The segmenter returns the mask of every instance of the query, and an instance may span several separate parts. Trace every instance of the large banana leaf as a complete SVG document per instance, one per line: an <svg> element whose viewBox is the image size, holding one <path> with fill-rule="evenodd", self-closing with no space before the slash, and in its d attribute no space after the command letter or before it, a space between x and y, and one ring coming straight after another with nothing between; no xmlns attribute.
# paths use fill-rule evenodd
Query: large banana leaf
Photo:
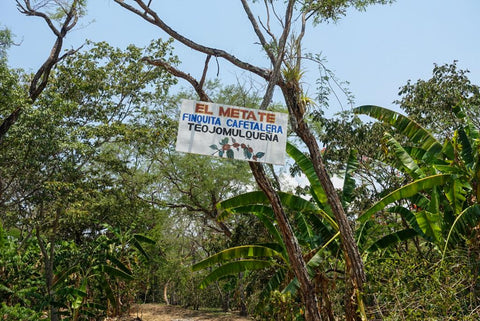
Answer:
<svg viewBox="0 0 480 321"><path fill-rule="evenodd" d="M439 246L443 245L442 228L441 223L442 225L442 215L438 212L431 212L424 210L416 213L416 219L419 226L428 239L430 239Z"/></svg>
<svg viewBox="0 0 480 321"><path fill-rule="evenodd" d="M134 278L132 274L130 272L130 274L106 264L100 266L100 270L106 274L112 277L117 278L122 278L126 280L133 280Z"/></svg>
<svg viewBox="0 0 480 321"><path fill-rule="evenodd" d="M387 133L385 133L384 138L386 144L394 151L397 161L400 166L399 170L404 170L408 174L414 179L417 179L425 177L425 173L419 167L416 162L394 137Z"/></svg>
<svg viewBox="0 0 480 321"><path fill-rule="evenodd" d="M298 211L304 213L317 214L325 219L337 230L338 226L331 216L311 202L299 196L283 192L278 192L281 201L283 206L293 211ZM270 205L269 201L265 194L261 191L253 191L236 196L218 203L217 208L221 211L231 211L235 208L250 205L257 204ZM221 213L222 217L225 214Z"/></svg>
<svg viewBox="0 0 480 321"><path fill-rule="evenodd" d="M218 214L217 219L219 221L223 221L233 214L241 214L260 213L264 216L270 218L271 221L275 220L275 216L273 210L269 204L257 204L253 203L253 204L248 203L248 198L244 205L237 206L235 207L223 208L223 204L217 204L217 208L222 208L222 211Z"/></svg>
<svg viewBox="0 0 480 321"><path fill-rule="evenodd" d="M340 236L340 232L338 232L330 238L321 248L313 250L316 252L307 263L307 268L310 278L314 277L316 273L316 268L321 265L324 260L322 256L322 251L326 248ZM295 294L299 287L299 281L295 276L285 288L284 288L282 292L287 292Z"/></svg>
<svg viewBox="0 0 480 321"><path fill-rule="evenodd" d="M192 268L193 271L197 271L217 264L239 259L250 257L263 258L270 258L274 257L283 258L282 254L268 247L260 245L247 245L243 246L234 247L224 250L205 259L193 265Z"/></svg>
<svg viewBox="0 0 480 321"><path fill-rule="evenodd" d="M395 244L412 238L418 235L414 229L407 229L399 231L387 235L374 242L374 243L365 250L368 253L387 248Z"/></svg>
<svg viewBox="0 0 480 321"><path fill-rule="evenodd" d="M360 216L359 219L360 222L364 222L370 218L374 214L379 211L384 209L390 204L396 201L407 198L411 197L420 192L430 189L435 186L443 185L450 179L450 175L439 174L439 175L428 176L428 177L417 180L398 189L392 192L380 200L371 207Z"/></svg>
<svg viewBox="0 0 480 321"><path fill-rule="evenodd" d="M466 200L466 194L471 188L469 184L458 179L451 179L447 184L444 189L445 195L452 209L456 215L460 214L463 210L463 207Z"/></svg>
<svg viewBox="0 0 480 321"><path fill-rule="evenodd" d="M293 145L287 142L286 150L288 155L295 161L307 178L310 184L311 189L316 197L315 197L321 204L324 209L328 208L328 200L326 195L315 171L311 160L303 153Z"/></svg>
<svg viewBox="0 0 480 321"><path fill-rule="evenodd" d="M296 212L295 218L296 228L298 230L298 234L296 235L299 242L304 242L308 244L308 246L313 247L315 243L315 237L314 232L310 224L307 220L305 216L300 212Z"/></svg>
<svg viewBox="0 0 480 321"><path fill-rule="evenodd" d="M134 234L131 242L138 251L148 260L150 260L150 257L141 244L141 243L156 244L156 243L154 240L143 235L138 234Z"/></svg>
<svg viewBox="0 0 480 321"><path fill-rule="evenodd" d="M354 112L358 114L364 114L390 125L397 129L400 133L408 137L412 142L420 144L420 147L426 151L425 158L427 160L436 157L442 150L442 145L437 141L433 135L413 120L399 113L379 106L367 105L354 108Z"/></svg>
<svg viewBox="0 0 480 321"><path fill-rule="evenodd" d="M231 209L241 206L256 204L263 204L267 205L270 204L269 200L266 196L262 191L252 191L254 192L249 192L238 195L231 198L218 203L216 207L220 210L224 210L228 211ZM315 205L308 201L298 196L291 194L283 192L278 192L282 204L286 206L292 210L316 212L319 209Z"/></svg>
<svg viewBox="0 0 480 321"><path fill-rule="evenodd" d="M209 284L226 276L232 275L236 275L241 272L257 270L263 269L269 267L273 265L273 261L259 260L255 260L241 260L227 263L212 271L200 284L200 288L202 289L206 288Z"/></svg>
<svg viewBox="0 0 480 321"><path fill-rule="evenodd" d="M465 131L461 127L458 131L458 139L461 145L461 152L460 150L462 160L469 169L473 168L475 163L475 155L474 150L470 142L470 140Z"/></svg>
<svg viewBox="0 0 480 321"><path fill-rule="evenodd" d="M393 213L397 213L399 214L407 221L411 228L415 230L417 234L423 237L426 237L422 230L418 224L416 217L414 213L408 209L402 206L393 206L388 209L388 212Z"/></svg>
<svg viewBox="0 0 480 321"><path fill-rule="evenodd" d="M478 225L480 222L480 205L476 204L469 207L457 216L454 222L450 228L447 237L443 254L445 254L447 247L462 241L465 239L470 237L471 229Z"/></svg>
<svg viewBox="0 0 480 321"><path fill-rule="evenodd" d="M357 157L357 150L350 150L349 157L347 161L346 167L343 187L342 192L342 196L341 198L344 209L347 204L351 202L353 197L353 193L356 187L355 180L353 176L355 172L358 168L359 164Z"/></svg>
<svg viewBox="0 0 480 321"><path fill-rule="evenodd" d="M235 214L240 214L249 213L256 216L263 224L267 230L277 243L282 245L284 248L284 243L282 238L278 230L273 223L275 220L273 210L270 206L258 204L249 205L232 208L227 211L224 211L216 218L221 221L225 219L228 215Z"/></svg>

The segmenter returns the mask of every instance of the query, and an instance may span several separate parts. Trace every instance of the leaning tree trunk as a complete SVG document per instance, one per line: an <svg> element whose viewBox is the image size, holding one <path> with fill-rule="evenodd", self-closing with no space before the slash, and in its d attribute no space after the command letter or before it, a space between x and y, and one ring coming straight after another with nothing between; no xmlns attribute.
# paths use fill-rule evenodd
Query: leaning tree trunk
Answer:
<svg viewBox="0 0 480 321"><path fill-rule="evenodd" d="M364 266L357 245L353 236L353 232L339 197L327 172L322 158L320 149L316 139L312 133L304 119L305 108L301 104L299 96L298 84L291 82L283 83L281 87L291 118L292 126L295 132L302 140L308 148L315 171L326 194L328 203L331 208L339 227L342 247L345 255L346 268L351 284L347 284L347 289L351 289L352 293L347 293L346 312L346 320L358 320L357 308L357 304L356 300L363 290L363 285L365 281L365 277Z"/></svg>
<svg viewBox="0 0 480 321"><path fill-rule="evenodd" d="M321 316L318 309L317 298L315 293L315 289L309 277L305 261L303 258L301 249L282 206L280 199L266 175L261 164L250 162L250 167L258 185L266 195L270 202L276 218L290 261L294 273L300 283L300 290L305 306L305 319L308 321L321 320Z"/></svg>

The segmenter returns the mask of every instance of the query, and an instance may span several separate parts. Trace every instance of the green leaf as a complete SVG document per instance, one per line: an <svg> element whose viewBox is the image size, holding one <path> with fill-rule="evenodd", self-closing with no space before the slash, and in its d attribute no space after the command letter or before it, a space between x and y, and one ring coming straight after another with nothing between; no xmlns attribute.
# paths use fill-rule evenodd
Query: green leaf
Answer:
<svg viewBox="0 0 480 321"><path fill-rule="evenodd" d="M415 181L400 188L392 192L386 196L376 203L366 211L359 217L359 222L364 222L377 212L386 208L390 204L394 202L399 200L408 198L416 194L421 191L424 191L430 189L435 186L439 186L444 184L450 179L450 175L438 174L440 175L435 175L426 177Z"/></svg>
<svg viewBox="0 0 480 321"><path fill-rule="evenodd" d="M480 222L480 205L476 204L469 207L457 216L455 220L449 230L446 240L446 242L443 254L444 255L447 248L452 240L455 244L459 242L470 238L471 229L478 225Z"/></svg>
<svg viewBox="0 0 480 321"><path fill-rule="evenodd" d="M425 235L433 240L437 245L442 245L442 233L441 224L442 218L440 213L432 213L428 211L420 211L416 213L416 219L419 226Z"/></svg>
<svg viewBox="0 0 480 321"><path fill-rule="evenodd" d="M385 249L395 244L412 238L418 235L414 229L407 229L398 231L385 236L376 241L370 246L366 250L366 252L370 253L378 250Z"/></svg>
<svg viewBox="0 0 480 321"><path fill-rule="evenodd" d="M214 150L218 150L219 148L218 149L217 145L213 144L209 146L210 148Z"/></svg>
<svg viewBox="0 0 480 321"><path fill-rule="evenodd" d="M348 158L346 166L344 182L342 192L342 202L344 207L352 201L353 193L355 190L356 185L353 176L355 172L358 168L359 164L357 157L357 150L351 150L349 154L349 158Z"/></svg>
<svg viewBox="0 0 480 321"><path fill-rule="evenodd" d="M105 273L115 278L122 278L126 280L132 280L134 279L132 275L124 272L124 271L117 269L108 265L101 265L100 269Z"/></svg>
<svg viewBox="0 0 480 321"><path fill-rule="evenodd" d="M219 279L229 275L236 275L241 272L248 271L258 270L273 266L273 262L269 261L261 260L239 260L241 261L230 262L221 266L210 273L201 283L199 287L202 289L206 288L209 284Z"/></svg>
<svg viewBox="0 0 480 321"><path fill-rule="evenodd" d="M324 208L328 208L328 200L326 195L316 173L312 163L310 159L293 145L287 142L286 150L289 156L295 161L302 171L306 176L310 184L312 190L315 194L317 198L323 206Z"/></svg>
<svg viewBox="0 0 480 321"><path fill-rule="evenodd" d="M470 168L474 168L473 167L475 163L475 154L471 144L469 138L466 133L461 127L458 131L458 138L461 144L461 155L462 159L466 165Z"/></svg>
<svg viewBox="0 0 480 321"><path fill-rule="evenodd" d="M338 230L338 226L334 219L321 209L317 207L314 203L308 201L301 197L291 194L283 192L277 192L283 205L288 208L295 211L300 211L312 214L314 213L326 219L332 227ZM233 208L243 206L257 204L269 205L270 203L265 194L261 191L255 191L246 193L231 198L217 204L217 208L221 211L228 211Z"/></svg>
<svg viewBox="0 0 480 321"><path fill-rule="evenodd" d="M156 241L146 236L139 234L134 234L133 236L138 242L147 243L153 245L157 244L156 243Z"/></svg>
<svg viewBox="0 0 480 321"><path fill-rule="evenodd" d="M258 152L254 155L258 158L262 158L265 154L264 152Z"/></svg>
<svg viewBox="0 0 480 321"><path fill-rule="evenodd" d="M466 200L466 193L472 188L467 184L457 179L451 179L447 184L444 190L446 198L447 198L449 203L453 210L456 215L463 211L463 206Z"/></svg>
<svg viewBox="0 0 480 321"><path fill-rule="evenodd" d="M394 137L387 133L386 132L384 138L386 143L394 152L400 168L399 169L404 171L408 174L414 179L418 179L426 176L425 174L420 168L415 161L406 151Z"/></svg>
<svg viewBox="0 0 480 321"><path fill-rule="evenodd" d="M390 213L397 213L401 215L409 224L411 228L415 230L417 234L423 237L425 237L425 235L418 224L414 213L408 209L402 206L394 206L388 209L389 214Z"/></svg>
<svg viewBox="0 0 480 321"><path fill-rule="evenodd" d="M368 105L364 105L353 109L356 114L363 114L367 115L394 127L402 134L408 137L412 142L420 144L420 148L426 151L424 158L427 161L437 156L442 150L442 146L435 138L432 134L411 119L394 111L378 106Z"/></svg>
<svg viewBox="0 0 480 321"><path fill-rule="evenodd" d="M287 257L283 239L274 224L275 220L273 210L270 206L266 205L258 204L250 205L241 206L229 209L221 212L217 218L220 221L224 220L228 216L232 214L244 214L246 213L254 215L262 222L264 226L277 243L281 245L283 249L283 256Z"/></svg>
<svg viewBox="0 0 480 321"><path fill-rule="evenodd" d="M228 149L226 152L227 158L232 159L234 159L234 151L232 149Z"/></svg>
<svg viewBox="0 0 480 321"><path fill-rule="evenodd" d="M111 261L117 268L121 270L125 273L129 275L132 275L132 273L130 269L124 264L116 258L110 255L107 256L107 257L109 261Z"/></svg>
<svg viewBox="0 0 480 321"><path fill-rule="evenodd" d="M150 260L150 256L148 254L144 249L142 245L134 238L131 242L134 247L148 260Z"/></svg>
<svg viewBox="0 0 480 321"><path fill-rule="evenodd" d="M278 252L268 247L259 245L245 245L231 248L224 250L205 259L193 265L192 268L193 271L197 271L217 264L239 259L251 257L257 257L267 258L278 257L282 257L281 253Z"/></svg>

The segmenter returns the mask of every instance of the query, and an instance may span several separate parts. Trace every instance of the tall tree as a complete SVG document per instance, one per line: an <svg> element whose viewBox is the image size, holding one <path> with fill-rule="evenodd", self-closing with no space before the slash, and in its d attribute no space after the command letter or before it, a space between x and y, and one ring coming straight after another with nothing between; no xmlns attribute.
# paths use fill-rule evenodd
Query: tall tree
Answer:
<svg viewBox="0 0 480 321"><path fill-rule="evenodd" d="M141 63L140 58L146 54L159 57L168 56L170 52L170 42L155 41L144 50L131 45L124 51L112 47L104 43L94 44L85 51L76 53L65 58L51 74L52 81L47 84L43 95L33 104L23 108L23 116L4 138L4 143L0 147L0 163L2 220L6 227L20 229L24 238L34 237L40 249L46 288L44 292L49 304L51 320L60 320L60 296L55 285L59 277L70 269L75 260L59 263L57 250L63 242L74 242L79 245L96 238L104 232L104 222L122 230L142 223L141 218L152 214L155 210L139 196L143 195L148 169L143 159L145 152L138 148L144 140L161 145L171 137L170 120L161 112L169 87L176 81L170 75L159 69ZM12 93L7 96L15 98L19 84L4 88Z"/></svg>
<svg viewBox="0 0 480 321"><path fill-rule="evenodd" d="M258 39L271 65L271 69L258 67L237 58L232 53L202 45L174 30L171 26L167 25L157 12L151 7L152 1L137 0L133 1L114 0L121 6L137 15L146 21L157 26L177 41L196 51L206 55L205 68L200 80L160 60L145 59L149 62L164 67L175 75L188 81L196 90L201 100L208 100L208 95L202 90L211 57L222 58L239 68L263 78L268 83L260 109L266 109L270 103L275 86L280 88L289 112L292 128L307 146L316 172L327 195L329 204L339 225L352 293L347 301L346 316L348 320L358 319L355 301L360 297L365 279L363 265L350 225L334 187L325 169L318 142L308 126L305 118L306 104L305 96L301 87L302 63L302 42L306 28L307 20L312 19L316 23L340 18L350 6L363 9L370 4L391 2L384 0L357 1L353 0L331 1L308 1L302 2L291 0L282 5L272 1L265 1L265 18L263 22L256 18L246 0L241 1L245 12ZM277 193L265 174L263 167L257 163L251 162L250 167L258 184L270 200L292 264L292 268L300 283L302 296L305 304L307 320L320 320L315 292L308 275L305 262L301 254L301 250L286 216ZM270 13L276 17L281 27L279 35L275 35L270 23ZM301 17L300 29L295 36L293 19L294 13ZM284 9L283 17L278 17L279 7ZM292 42L287 41L292 36Z"/></svg>
<svg viewBox="0 0 480 321"><path fill-rule="evenodd" d="M71 50L61 55L64 40L68 32L73 29L79 19L83 14L83 8L85 5L85 0L72 0L68 1L52 0L42 1L38 3L28 0L16 1L19 12L29 16L34 16L42 18L56 37L49 56L35 74L30 82L30 86L28 91L29 103L33 104L45 88L49 80L50 73L55 65L61 60L75 52L75 50ZM0 125L0 144L10 128L17 120L25 106L23 105L18 105L2 121ZM53 6L56 11L54 15L50 15L46 12L41 10ZM2 36L2 41L4 41L6 36L11 36L5 31ZM6 37L7 43L12 40Z"/></svg>
<svg viewBox="0 0 480 321"><path fill-rule="evenodd" d="M469 70L458 69L457 60L450 64L439 65L435 64L432 73L432 77L426 80L420 79L415 82L409 80L406 85L402 86L399 91L400 99L396 101L400 108L406 112L411 118L441 138L451 137L452 132L464 124L462 115L466 115L476 128L480 127L480 87L472 83L468 77Z"/></svg>

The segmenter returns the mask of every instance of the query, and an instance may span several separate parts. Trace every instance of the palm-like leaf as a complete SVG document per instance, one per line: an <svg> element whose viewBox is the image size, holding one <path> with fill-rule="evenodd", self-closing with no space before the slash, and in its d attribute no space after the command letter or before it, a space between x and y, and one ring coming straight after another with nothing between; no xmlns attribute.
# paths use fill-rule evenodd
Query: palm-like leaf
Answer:
<svg viewBox="0 0 480 321"><path fill-rule="evenodd" d="M331 216L311 202L301 197L291 194L283 192L278 192L282 205L290 210L295 211L319 215L328 221L331 226L335 229L338 229L338 225ZM253 191L255 192L250 192L239 195L218 203L217 208L221 211L232 212L234 208L255 204L269 205L269 201L265 194L261 191ZM228 214L220 213L221 217L223 218Z"/></svg>
<svg viewBox="0 0 480 321"><path fill-rule="evenodd" d="M200 287L202 289L206 288L209 284L226 276L232 275L236 275L241 272L257 270L264 269L272 266L272 261L248 259L250 260L243 260L232 262L227 263L221 266L213 271L201 282Z"/></svg>
<svg viewBox="0 0 480 321"><path fill-rule="evenodd" d="M420 192L431 189L432 187L439 186L445 184L450 177L450 175L438 174L440 175L429 176L425 178L417 180L398 189L392 192L386 196L376 203L366 211L359 217L359 222L364 222L370 218L374 214L379 211L384 209L390 204L396 201L404 199L411 197Z"/></svg>
<svg viewBox="0 0 480 321"><path fill-rule="evenodd" d="M357 153L355 150L351 150L347 162L346 167L343 187L342 192L342 196L341 198L343 206L346 207L346 205L352 201L353 195L356 185L353 176L355 172L358 168L359 164L357 157Z"/></svg>
<svg viewBox="0 0 480 321"><path fill-rule="evenodd" d="M195 271L201 270L214 265L223 263L242 258L246 258L253 257L260 258L269 259L273 257L283 258L282 254L269 247L260 245L248 245L242 246L234 247L224 250L201 261L193 265L192 268Z"/></svg>
<svg viewBox="0 0 480 321"><path fill-rule="evenodd" d="M433 135L413 120L399 113L379 106L367 105L354 108L354 112L358 114L364 114L390 125L397 129L398 132L409 138L411 142L421 145L420 148L426 151L424 159L429 160L437 156L442 150L442 145L437 141Z"/></svg>
<svg viewBox="0 0 480 321"><path fill-rule="evenodd" d="M402 169L413 178L417 179L425 177L425 174L420 168L416 162L394 137L387 133L385 133L384 139L386 144L394 151L397 160L399 165L399 169L402 170Z"/></svg>
<svg viewBox="0 0 480 321"><path fill-rule="evenodd" d="M328 208L328 202L326 194L321 184L315 171L312 163L310 159L303 153L293 145L287 142L286 151L289 156L295 161L302 171L310 183L310 187L315 197L320 203L323 208Z"/></svg>
<svg viewBox="0 0 480 321"><path fill-rule="evenodd" d="M365 250L369 253L379 250L385 249L397 243L405 241L414 237L418 235L414 229L405 229L387 235L381 238L376 241Z"/></svg>

